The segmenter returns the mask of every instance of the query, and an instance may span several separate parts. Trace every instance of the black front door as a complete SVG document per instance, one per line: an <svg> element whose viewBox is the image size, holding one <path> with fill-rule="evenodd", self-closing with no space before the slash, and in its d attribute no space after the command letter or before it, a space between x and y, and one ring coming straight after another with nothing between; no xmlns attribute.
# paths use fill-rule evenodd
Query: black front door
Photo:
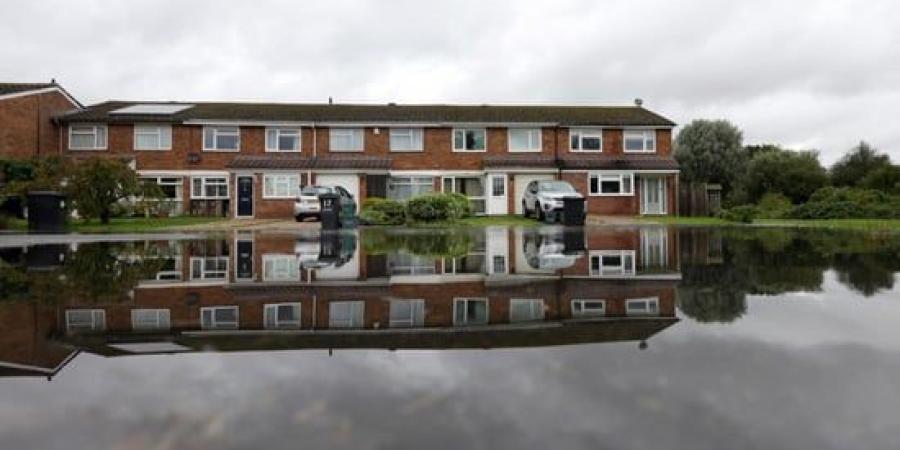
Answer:
<svg viewBox="0 0 900 450"><path fill-rule="evenodd" d="M236 279L241 280L253 280L253 240L238 240L236 245L237 259L237 266Z"/></svg>
<svg viewBox="0 0 900 450"><path fill-rule="evenodd" d="M241 176L237 178L237 202L237 216L244 217L253 216L253 177L247 176Z"/></svg>

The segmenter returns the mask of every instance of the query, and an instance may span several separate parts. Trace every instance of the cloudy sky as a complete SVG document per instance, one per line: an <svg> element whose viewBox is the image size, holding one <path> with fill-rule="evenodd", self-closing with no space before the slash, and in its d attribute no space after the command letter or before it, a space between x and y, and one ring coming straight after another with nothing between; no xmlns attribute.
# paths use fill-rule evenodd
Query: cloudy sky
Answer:
<svg viewBox="0 0 900 450"><path fill-rule="evenodd" d="M635 97L643 98L646 106L682 124L697 118L727 118L743 129L747 143L774 142L798 148L818 148L828 164L862 138L900 159L900 2L890 0L848 1L771 1L723 2L714 0L582 1L371 1L285 2L76 1L5 1L0 20L0 78L10 81L43 81L55 77L85 104L111 99L195 100L236 100L318 102L333 96L337 102L415 102L630 104Z"/></svg>

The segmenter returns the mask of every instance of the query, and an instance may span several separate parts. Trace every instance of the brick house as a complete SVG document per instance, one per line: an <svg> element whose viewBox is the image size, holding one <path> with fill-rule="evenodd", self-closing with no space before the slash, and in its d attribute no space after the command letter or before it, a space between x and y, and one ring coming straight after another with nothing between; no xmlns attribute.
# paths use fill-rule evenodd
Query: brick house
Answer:
<svg viewBox="0 0 900 450"><path fill-rule="evenodd" d="M0 83L0 157L15 158L25 158L38 155L56 154L59 150L60 132L51 120L53 116L79 109L82 105L61 86L54 81L48 83Z"/></svg>
<svg viewBox="0 0 900 450"><path fill-rule="evenodd" d="M476 213L495 215L521 213L523 189L533 179L562 179L570 182L587 197L588 213L628 215L676 213L678 166L672 155L673 122L640 106L613 107L561 106L464 105L195 103L147 103L110 101L56 117L61 133L60 152L75 159L94 154L126 158L142 176L161 185L177 211L237 217L289 218L300 186L309 184L342 185L360 201L372 196L404 200L424 192L456 192L468 195Z"/></svg>

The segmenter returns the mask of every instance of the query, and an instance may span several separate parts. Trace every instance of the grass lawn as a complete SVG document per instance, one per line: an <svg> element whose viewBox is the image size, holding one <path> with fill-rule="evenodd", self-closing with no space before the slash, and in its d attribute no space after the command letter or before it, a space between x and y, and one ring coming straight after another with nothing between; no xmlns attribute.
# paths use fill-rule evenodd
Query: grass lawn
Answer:
<svg viewBox="0 0 900 450"><path fill-rule="evenodd" d="M758 219L750 224L731 222L722 219L711 217L637 217L638 221L677 225L700 226L768 226L821 228L867 230L895 230L900 231L900 219L841 219L819 220L771 219Z"/></svg>
<svg viewBox="0 0 900 450"><path fill-rule="evenodd" d="M97 220L83 221L77 220L69 222L68 231L86 233L136 233L152 231L161 231L169 228L208 223L226 219L215 217L203 217L180 216L168 218L112 218L109 224L103 225ZM8 224L10 230L27 231L27 222L23 220L13 219Z"/></svg>
<svg viewBox="0 0 900 450"><path fill-rule="evenodd" d="M474 216L451 222L419 222L410 224L411 227L428 228L467 227L502 226L539 226L541 223L533 219L525 218L519 215L504 215L500 216Z"/></svg>

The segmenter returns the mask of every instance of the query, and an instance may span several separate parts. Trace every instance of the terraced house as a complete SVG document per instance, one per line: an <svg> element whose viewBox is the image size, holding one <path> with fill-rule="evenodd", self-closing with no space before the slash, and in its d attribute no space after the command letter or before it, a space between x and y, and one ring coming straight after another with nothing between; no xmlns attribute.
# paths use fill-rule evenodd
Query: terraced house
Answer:
<svg viewBox="0 0 900 450"><path fill-rule="evenodd" d="M372 196L403 200L427 192L459 192L469 197L476 213L493 215L521 213L523 192L530 180L563 178L586 196L589 214L674 214L679 171L672 155L671 131L675 123L639 105L622 107L570 106L337 104L189 103L178 102L160 103L109 101L56 117L62 135L60 153L75 158L99 155L126 158L141 175L161 185L177 212L263 218L289 218L300 187L307 184L342 185L360 201Z"/></svg>

